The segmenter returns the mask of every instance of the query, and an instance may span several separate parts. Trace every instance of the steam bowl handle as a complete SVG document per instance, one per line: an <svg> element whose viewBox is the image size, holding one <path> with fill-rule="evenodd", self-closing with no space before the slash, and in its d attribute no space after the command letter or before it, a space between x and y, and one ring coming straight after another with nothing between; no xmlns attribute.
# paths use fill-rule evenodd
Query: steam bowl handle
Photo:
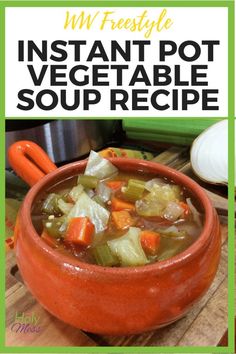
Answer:
<svg viewBox="0 0 236 354"><path fill-rule="evenodd" d="M32 141L22 140L14 143L9 147L8 152L8 156L9 162L11 166L18 176L22 178L28 185L32 186L38 182L42 178L47 174L57 169L56 165L54 164L46 153L42 148Z"/></svg>

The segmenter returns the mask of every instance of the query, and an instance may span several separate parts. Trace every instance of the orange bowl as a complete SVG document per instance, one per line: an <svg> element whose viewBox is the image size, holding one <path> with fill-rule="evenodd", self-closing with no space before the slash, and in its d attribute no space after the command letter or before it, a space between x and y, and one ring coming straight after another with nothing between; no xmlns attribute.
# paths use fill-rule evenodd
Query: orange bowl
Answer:
<svg viewBox="0 0 236 354"><path fill-rule="evenodd" d="M200 236L188 249L172 258L146 266L123 268L112 268L84 263L77 259L60 253L46 244L35 231L31 218L31 211L35 201L40 194L51 186L66 178L74 176L84 171L87 161L85 160L69 164L54 171L39 180L30 190L25 198L18 216L17 226L15 232L15 250L18 264L22 277L31 292L44 308L61 320L76 327L93 333L117 335L132 334L155 329L169 324L184 316L187 312L203 295L211 285L219 263L221 244L220 229L218 217L209 199L203 189L191 179L177 171L157 163L134 159L113 158L109 160L121 171L137 172L139 170L165 177L188 189L205 212L205 222Z"/></svg>

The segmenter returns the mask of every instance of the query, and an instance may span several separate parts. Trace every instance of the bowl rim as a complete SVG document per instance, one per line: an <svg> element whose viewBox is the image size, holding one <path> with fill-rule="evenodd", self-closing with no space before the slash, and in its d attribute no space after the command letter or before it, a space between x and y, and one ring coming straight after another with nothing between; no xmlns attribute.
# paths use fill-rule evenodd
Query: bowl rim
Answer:
<svg viewBox="0 0 236 354"><path fill-rule="evenodd" d="M36 246L52 258L54 262L66 265L68 269L72 267L79 270L87 271L91 273L96 273L110 275L120 275L125 276L134 275L138 275L155 271L165 271L170 268L177 267L193 259L208 246L212 236L212 230L216 215L215 211L209 198L201 186L189 177L174 169L156 162L149 161L131 158L109 158L110 161L122 169L122 165L136 166L141 170L143 168L156 170L156 173L164 177L168 174L167 178L170 179L169 176L173 177L173 180L178 179L180 183L192 192L198 201L200 201L205 213L205 219L202 231L197 240L184 251L169 259L142 266L130 267L104 267L99 265L87 263L81 261L75 257L61 253L48 245L39 236L34 227L32 222L31 215L32 206L36 198L46 185L50 185L50 182L59 176L60 177L70 170L75 170L78 168L82 171L86 167L87 159L69 163L46 175L32 187L30 189L25 197L20 210L20 223ZM72 176L77 175L72 173Z"/></svg>

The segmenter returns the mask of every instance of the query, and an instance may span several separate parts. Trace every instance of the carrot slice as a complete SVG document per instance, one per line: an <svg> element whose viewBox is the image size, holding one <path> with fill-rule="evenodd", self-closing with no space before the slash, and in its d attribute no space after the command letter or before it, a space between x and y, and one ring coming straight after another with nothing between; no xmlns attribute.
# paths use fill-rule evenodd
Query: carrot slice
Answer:
<svg viewBox="0 0 236 354"><path fill-rule="evenodd" d="M65 240L73 243L85 246L87 246L91 244L94 231L94 226L91 222L88 217L77 217L71 219L68 226L65 237Z"/></svg>
<svg viewBox="0 0 236 354"><path fill-rule="evenodd" d="M121 210L123 211L116 211L112 212L112 220L113 220L115 225L117 229L124 229L129 227L133 225L134 225L135 221L131 216L129 212L125 210Z"/></svg>
<svg viewBox="0 0 236 354"><path fill-rule="evenodd" d="M182 206L180 207L184 209L184 212L183 213L185 217L188 217L191 211L190 212L190 208L187 203L183 202L179 202L179 205Z"/></svg>
<svg viewBox="0 0 236 354"><path fill-rule="evenodd" d="M49 235L45 229L43 229L43 231L41 235L41 237L47 244L53 248L55 248L59 245L58 244L57 240Z"/></svg>
<svg viewBox="0 0 236 354"><path fill-rule="evenodd" d="M160 245L160 234L151 230L145 230L140 233L141 241L142 248L143 248L145 252L151 255L155 255L157 252Z"/></svg>
<svg viewBox="0 0 236 354"><path fill-rule="evenodd" d="M111 188L109 189L115 190L119 189L126 183L123 181L107 181L106 183L107 187Z"/></svg>
<svg viewBox="0 0 236 354"><path fill-rule="evenodd" d="M111 200L111 207L112 211L130 210L135 210L135 205L131 203L127 202L124 201L118 198L114 197Z"/></svg>

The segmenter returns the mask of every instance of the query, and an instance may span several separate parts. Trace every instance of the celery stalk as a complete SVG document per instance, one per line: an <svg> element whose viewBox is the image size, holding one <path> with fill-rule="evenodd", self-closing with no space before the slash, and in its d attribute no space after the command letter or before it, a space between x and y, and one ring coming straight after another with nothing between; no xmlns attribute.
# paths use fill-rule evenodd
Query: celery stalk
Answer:
<svg viewBox="0 0 236 354"><path fill-rule="evenodd" d="M78 178L78 184L82 185L84 187L89 189L93 189L97 187L98 181L99 181L97 177L88 175L79 175Z"/></svg>
<svg viewBox="0 0 236 354"><path fill-rule="evenodd" d="M95 259L97 264L103 266L114 266L119 264L119 261L117 257L112 254L107 244L103 244L93 248L92 250L91 248L92 255L93 255Z"/></svg>
<svg viewBox="0 0 236 354"><path fill-rule="evenodd" d="M66 229L65 218L65 216L60 216L62 217L54 217L54 218L49 220L49 219L43 221L43 223L44 227L49 235L55 238L59 238L63 237L63 235Z"/></svg>
<svg viewBox="0 0 236 354"><path fill-rule="evenodd" d="M56 214L60 213L60 210L58 206L58 200L61 198L60 195L54 193L50 193L47 197L45 201L43 203L42 208L42 212L43 212L50 215L51 214Z"/></svg>
<svg viewBox="0 0 236 354"><path fill-rule="evenodd" d="M145 182L140 180L130 179L128 182L128 186L122 190L125 198L130 201L135 201L141 198L145 189Z"/></svg>

